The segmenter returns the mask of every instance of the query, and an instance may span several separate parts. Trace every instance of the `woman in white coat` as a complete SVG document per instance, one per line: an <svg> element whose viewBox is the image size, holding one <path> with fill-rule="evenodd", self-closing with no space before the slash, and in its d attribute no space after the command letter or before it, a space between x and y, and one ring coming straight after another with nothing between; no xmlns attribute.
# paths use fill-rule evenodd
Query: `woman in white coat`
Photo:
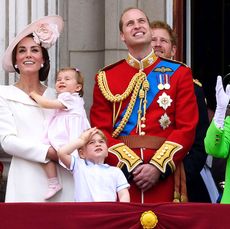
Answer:
<svg viewBox="0 0 230 229"><path fill-rule="evenodd" d="M3 69L8 72L17 72L19 75L18 80L14 85L4 86L0 86L0 142L3 149L6 153L12 155L11 164L9 170L5 200L5 202L44 202L44 195L47 190L47 180L46 175L40 163L45 163L49 160L58 161L57 154L55 150L49 145L45 145L41 143L44 127L45 120L51 116L53 111L41 108L30 98L29 93L33 90L42 95L52 99L56 96L54 90L41 83L47 79L50 67L48 49L55 43L63 27L63 19L59 16L47 16L30 24L20 33L16 37L7 49L3 57ZM48 201L73 201L73 179L70 173L65 169L57 164L58 171L58 175L62 183L63 189Z"/></svg>

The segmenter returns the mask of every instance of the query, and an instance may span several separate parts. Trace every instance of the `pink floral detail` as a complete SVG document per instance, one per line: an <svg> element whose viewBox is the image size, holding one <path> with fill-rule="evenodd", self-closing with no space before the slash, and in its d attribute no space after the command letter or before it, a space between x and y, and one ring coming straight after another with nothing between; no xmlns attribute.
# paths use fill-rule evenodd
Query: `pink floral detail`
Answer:
<svg viewBox="0 0 230 229"><path fill-rule="evenodd" d="M45 24L40 24L37 29L33 32L34 40L37 44L41 44L41 46L47 49L54 45L56 41L59 36L58 28L56 24L52 24L44 23Z"/></svg>

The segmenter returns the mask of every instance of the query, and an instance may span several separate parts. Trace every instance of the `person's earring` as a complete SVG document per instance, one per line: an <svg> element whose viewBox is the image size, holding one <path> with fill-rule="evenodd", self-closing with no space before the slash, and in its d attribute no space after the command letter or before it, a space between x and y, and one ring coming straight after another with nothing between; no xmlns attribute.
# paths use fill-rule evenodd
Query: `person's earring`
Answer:
<svg viewBox="0 0 230 229"><path fill-rule="evenodd" d="M41 65L41 68L45 67L44 66L43 62Z"/></svg>
<svg viewBox="0 0 230 229"><path fill-rule="evenodd" d="M17 70L18 66L16 63L14 66Z"/></svg>

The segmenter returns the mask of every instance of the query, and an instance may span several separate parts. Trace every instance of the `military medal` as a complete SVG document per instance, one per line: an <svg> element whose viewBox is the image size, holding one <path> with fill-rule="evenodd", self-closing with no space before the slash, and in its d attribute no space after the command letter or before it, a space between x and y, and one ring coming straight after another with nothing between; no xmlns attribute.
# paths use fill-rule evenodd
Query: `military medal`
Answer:
<svg viewBox="0 0 230 229"><path fill-rule="evenodd" d="M170 107L173 100L171 99L169 95L167 95L164 91L163 94L159 96L159 97L157 101L157 102L161 108L162 107L165 111L168 107Z"/></svg>
<svg viewBox="0 0 230 229"><path fill-rule="evenodd" d="M159 90L163 90L164 88L164 86L161 82L159 85L158 83L158 88Z"/></svg>
<svg viewBox="0 0 230 229"><path fill-rule="evenodd" d="M166 90L170 89L169 79L170 81L170 79L168 74L165 74L165 83L164 87Z"/></svg>
<svg viewBox="0 0 230 229"><path fill-rule="evenodd" d="M166 83L164 87L165 87L166 90L170 89L170 84Z"/></svg>
<svg viewBox="0 0 230 229"><path fill-rule="evenodd" d="M163 80L163 75L161 74L160 73L158 77L159 79L158 89L160 90L163 90L164 89Z"/></svg>
<svg viewBox="0 0 230 229"><path fill-rule="evenodd" d="M159 121L160 125L163 129L165 129L169 127L171 123L170 119L166 113L163 115L162 115Z"/></svg>

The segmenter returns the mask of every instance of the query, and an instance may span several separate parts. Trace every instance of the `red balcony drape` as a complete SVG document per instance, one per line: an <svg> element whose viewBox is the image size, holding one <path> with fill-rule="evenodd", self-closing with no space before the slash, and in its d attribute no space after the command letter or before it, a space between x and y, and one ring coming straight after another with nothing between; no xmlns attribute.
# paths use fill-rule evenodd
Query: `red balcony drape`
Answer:
<svg viewBox="0 0 230 229"><path fill-rule="evenodd" d="M143 228L140 222L140 219L143 212L152 210L158 218L158 222L155 228L160 229L178 229L182 228L191 229L221 229L230 228L229 224L230 214L230 205L224 204L215 204L171 203L145 204L125 203L98 202L96 203L0 203L0 228L6 229L10 228L23 229L31 228L30 229L46 228L57 229L106 229L141 229Z"/></svg>

